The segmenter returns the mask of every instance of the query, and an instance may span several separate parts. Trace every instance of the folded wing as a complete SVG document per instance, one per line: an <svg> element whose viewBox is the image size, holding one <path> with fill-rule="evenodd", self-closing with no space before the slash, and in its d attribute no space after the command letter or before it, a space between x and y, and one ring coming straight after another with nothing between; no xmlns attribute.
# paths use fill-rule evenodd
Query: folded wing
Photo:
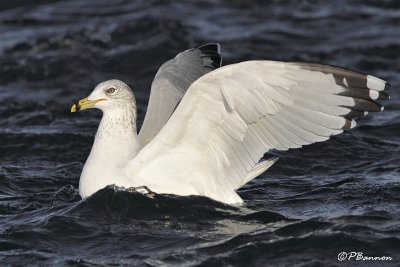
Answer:
<svg viewBox="0 0 400 267"><path fill-rule="evenodd" d="M174 113L168 122L158 135L139 156L143 162L156 162L168 153L175 155L182 153L183 162L176 162L176 164L185 164L185 168L204 172L204 176L213 187L225 190L236 190L247 181L247 175L259 161L263 154L272 149L285 150L327 140L330 136L338 134L356 125L355 118L363 116L372 111L380 111L384 108L374 100L389 98L384 91L388 86L386 82L375 77L344 69L324 65L305 63L290 63L267 61L249 61L220 68L202 77L192 84Z"/></svg>

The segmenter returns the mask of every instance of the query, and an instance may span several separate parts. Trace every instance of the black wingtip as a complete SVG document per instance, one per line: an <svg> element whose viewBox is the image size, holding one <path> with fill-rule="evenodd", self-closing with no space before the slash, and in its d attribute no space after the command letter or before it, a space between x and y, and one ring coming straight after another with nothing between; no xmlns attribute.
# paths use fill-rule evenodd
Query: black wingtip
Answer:
<svg viewBox="0 0 400 267"><path fill-rule="evenodd" d="M218 43L208 43L206 44L200 45L196 47L194 48L199 50L205 53L208 53L213 52L219 54L221 53L221 45Z"/></svg>
<svg viewBox="0 0 400 267"><path fill-rule="evenodd" d="M381 100L388 100L390 99L390 95L383 91L380 91L379 94L378 98L376 99Z"/></svg>
<svg viewBox="0 0 400 267"><path fill-rule="evenodd" d="M209 43L201 45L200 45L194 48L200 50L203 55L202 58L208 58L211 60L205 60L204 62L204 66L210 68L214 69L219 68L222 64L221 47L222 46L218 43Z"/></svg>
<svg viewBox="0 0 400 267"><path fill-rule="evenodd" d="M385 82L385 86L384 90L389 90L392 86L389 82Z"/></svg>

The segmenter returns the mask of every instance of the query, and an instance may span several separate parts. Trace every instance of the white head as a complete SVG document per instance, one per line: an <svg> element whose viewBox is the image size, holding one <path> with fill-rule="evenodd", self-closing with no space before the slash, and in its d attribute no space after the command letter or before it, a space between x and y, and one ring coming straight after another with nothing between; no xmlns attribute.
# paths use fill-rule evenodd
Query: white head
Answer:
<svg viewBox="0 0 400 267"><path fill-rule="evenodd" d="M94 143L81 175L79 189L82 197L88 196L106 186L117 182L119 177L124 177L120 167L136 156L140 149L140 145L137 138L136 121L136 107L134 95L128 85L121 81L117 80L108 80L97 85L91 94L86 98L79 101L72 106L71 112L74 112L90 108L97 108L103 111L103 115L97 131Z"/></svg>
<svg viewBox="0 0 400 267"><path fill-rule="evenodd" d="M104 112L111 110L115 110L121 108L125 108L131 106L135 107L135 98L133 93L129 86L122 81L113 79L105 81L97 85L91 94L86 98L85 98L72 105L71 112L75 112L90 108L96 108L100 109Z"/></svg>

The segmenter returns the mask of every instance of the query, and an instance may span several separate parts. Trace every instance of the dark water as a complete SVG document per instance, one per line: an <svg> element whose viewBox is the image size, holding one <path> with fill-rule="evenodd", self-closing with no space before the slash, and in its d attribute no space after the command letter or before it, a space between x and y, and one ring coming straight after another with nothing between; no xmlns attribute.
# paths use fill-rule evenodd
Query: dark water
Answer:
<svg viewBox="0 0 400 267"><path fill-rule="evenodd" d="M384 1L221 1L211 0L184 4L177 1L2 1L0 6L0 266L53 265L72 266L180 266L400 266L400 63L400 1ZM360 70L388 80L392 84L391 101L386 104L386 111L363 120L355 130L334 138L330 141L283 153L277 164L267 173L241 190L240 194L246 202L246 207L231 207L200 197L155 196L154 200L135 193L117 192L111 188L100 191L85 201L81 201L77 190L80 172L91 147L100 116L98 111L70 114L69 109L72 102L88 95L97 83L110 78L122 79L132 86L138 99L140 121L145 112L151 80L160 64L184 49L213 40L222 44L225 64L251 59L267 59L321 62ZM337 261L337 254L343 252L361 252L369 256L389 256L394 260L383 262Z"/></svg>

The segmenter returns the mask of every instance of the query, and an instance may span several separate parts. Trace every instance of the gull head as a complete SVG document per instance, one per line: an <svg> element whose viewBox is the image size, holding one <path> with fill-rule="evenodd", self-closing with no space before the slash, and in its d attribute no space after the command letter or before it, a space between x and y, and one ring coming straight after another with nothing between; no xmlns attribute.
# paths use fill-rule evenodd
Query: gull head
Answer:
<svg viewBox="0 0 400 267"><path fill-rule="evenodd" d="M105 81L97 85L91 94L86 98L80 100L72 105L71 112L75 112L90 108L97 108L102 110L103 112L108 110L127 107L126 106L136 102L132 91L127 84L119 80L114 79Z"/></svg>

